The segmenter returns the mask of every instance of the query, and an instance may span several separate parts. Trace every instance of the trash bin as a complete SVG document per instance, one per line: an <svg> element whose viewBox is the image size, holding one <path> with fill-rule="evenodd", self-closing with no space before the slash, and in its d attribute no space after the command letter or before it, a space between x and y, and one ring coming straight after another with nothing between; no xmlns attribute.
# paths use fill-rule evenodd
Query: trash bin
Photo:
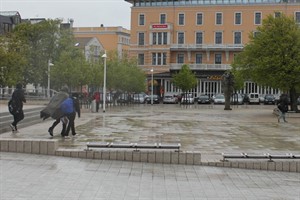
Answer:
<svg viewBox="0 0 300 200"><path fill-rule="evenodd" d="M91 112L94 113L96 112L96 100L93 100L91 103Z"/></svg>

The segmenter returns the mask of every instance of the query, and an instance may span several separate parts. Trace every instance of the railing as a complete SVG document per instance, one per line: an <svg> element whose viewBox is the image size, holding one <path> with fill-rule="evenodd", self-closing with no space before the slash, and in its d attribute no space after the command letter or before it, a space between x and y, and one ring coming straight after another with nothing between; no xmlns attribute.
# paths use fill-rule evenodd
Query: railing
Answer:
<svg viewBox="0 0 300 200"><path fill-rule="evenodd" d="M231 69L231 65L227 64L188 64L189 68L192 70L223 70L225 71ZM170 70L180 70L183 64L179 64L175 63L177 64L171 64L170 66Z"/></svg>
<svg viewBox="0 0 300 200"><path fill-rule="evenodd" d="M170 47L171 50L191 50L195 49L208 50L234 50L239 51L243 49L244 47L244 45L242 44L172 44Z"/></svg>
<svg viewBox="0 0 300 200"><path fill-rule="evenodd" d="M47 89L36 89L38 90L32 89L24 89L24 92L25 98L29 100L30 99L47 99L53 96L57 93L57 91L52 89L50 91L50 97L47 97ZM13 92L14 92L15 88L10 88L4 87L6 88L0 88L0 99L10 99Z"/></svg>

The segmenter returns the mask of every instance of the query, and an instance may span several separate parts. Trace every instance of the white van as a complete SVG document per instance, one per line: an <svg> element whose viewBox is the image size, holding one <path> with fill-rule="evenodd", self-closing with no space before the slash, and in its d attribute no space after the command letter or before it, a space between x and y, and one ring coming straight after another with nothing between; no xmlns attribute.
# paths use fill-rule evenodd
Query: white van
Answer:
<svg viewBox="0 0 300 200"><path fill-rule="evenodd" d="M257 93L250 93L249 96L249 103L252 104L259 104L260 103L259 94Z"/></svg>

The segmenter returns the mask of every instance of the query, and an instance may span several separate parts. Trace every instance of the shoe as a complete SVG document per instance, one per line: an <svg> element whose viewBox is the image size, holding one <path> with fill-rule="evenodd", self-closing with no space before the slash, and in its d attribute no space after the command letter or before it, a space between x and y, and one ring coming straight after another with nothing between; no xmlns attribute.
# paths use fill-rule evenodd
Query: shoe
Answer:
<svg viewBox="0 0 300 200"><path fill-rule="evenodd" d="M285 123L288 123L288 121L284 120Z"/></svg>
<svg viewBox="0 0 300 200"><path fill-rule="evenodd" d="M53 129L52 131L51 126L48 130L48 131L51 137L52 136L53 138Z"/></svg>
<svg viewBox="0 0 300 200"><path fill-rule="evenodd" d="M77 133L72 133L73 136L77 135Z"/></svg>
<svg viewBox="0 0 300 200"><path fill-rule="evenodd" d="M10 124L10 126L12 130L12 132L16 131L16 129L14 125Z"/></svg>

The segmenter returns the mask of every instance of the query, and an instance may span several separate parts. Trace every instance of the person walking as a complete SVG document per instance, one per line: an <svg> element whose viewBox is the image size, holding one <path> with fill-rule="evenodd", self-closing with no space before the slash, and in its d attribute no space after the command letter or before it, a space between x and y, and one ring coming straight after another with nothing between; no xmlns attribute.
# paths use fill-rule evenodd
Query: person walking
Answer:
<svg viewBox="0 0 300 200"><path fill-rule="evenodd" d="M55 120L51 127L49 127L48 132L51 135L49 136L53 136L53 131L57 124L59 124L64 114L61 111L60 107L62 102L69 97L68 91L68 87L64 86L55 96L53 96L47 106L41 111L40 116L40 117L44 119L44 120L50 117L51 117ZM62 137L63 136L66 129L66 124L63 123L63 127L61 133Z"/></svg>
<svg viewBox="0 0 300 200"><path fill-rule="evenodd" d="M95 92L93 96L93 98L96 102L96 112L100 111L99 110L100 98L100 93L99 92Z"/></svg>
<svg viewBox="0 0 300 200"><path fill-rule="evenodd" d="M23 89L22 88L22 84L20 83L19 82L16 86L16 88L12 95L12 97L9 103L9 110L10 112L13 116L14 120L10 125L12 132L18 132L17 125L20 121L24 119L23 104L24 103L26 103L26 101Z"/></svg>
<svg viewBox="0 0 300 200"><path fill-rule="evenodd" d="M73 96L72 96L63 101L61 105L61 110L64 115L65 116L62 116L67 118L67 128L63 136L65 138L69 138L69 134L70 130L72 131L72 135L74 136L76 135L75 126L75 122L76 112L78 113L78 117L80 117L80 106L77 97Z"/></svg>
<svg viewBox="0 0 300 200"><path fill-rule="evenodd" d="M278 104L278 106L277 106L279 110L278 122L280 122L281 117L285 123L286 121L287 123L286 119L286 115L285 115L288 110L288 98L287 94L282 94L280 97Z"/></svg>

